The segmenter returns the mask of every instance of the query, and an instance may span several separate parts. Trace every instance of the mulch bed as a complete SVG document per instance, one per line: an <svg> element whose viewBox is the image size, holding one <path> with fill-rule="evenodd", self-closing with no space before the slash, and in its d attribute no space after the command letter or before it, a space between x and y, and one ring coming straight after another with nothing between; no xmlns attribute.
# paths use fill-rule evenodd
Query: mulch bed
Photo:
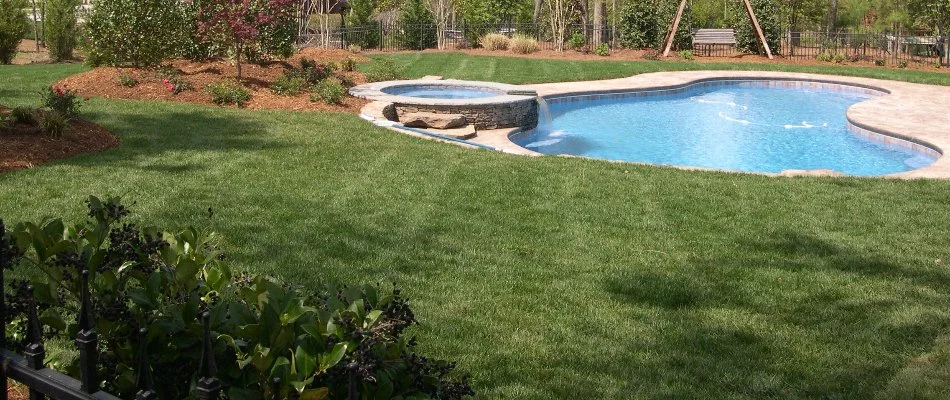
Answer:
<svg viewBox="0 0 950 400"><path fill-rule="evenodd" d="M16 124L8 129L0 129L0 173L15 170L31 168L43 163L66 158L85 153L102 151L119 145L119 139L103 128L93 123L78 119L70 122L69 127L62 138L54 140L45 136L39 127L30 125ZM0 113L9 113L8 109L0 106Z"/></svg>
<svg viewBox="0 0 950 400"><path fill-rule="evenodd" d="M199 62L187 60L175 60L167 63L180 72L180 77L192 85L194 89L175 94L170 92L163 80L169 78L156 70L138 70L127 68L101 67L61 80L57 85L76 90L82 97L92 96L113 99L159 100L205 104L212 104L210 95L203 89L212 83L236 77L236 69L232 62L225 60L215 60ZM292 96L275 95L270 89L271 83L290 69L300 67L300 59L307 57L320 63L339 62L351 57L357 62L368 62L368 58L339 49L305 49L288 59L261 64L243 63L243 83L251 93L251 99L245 108L252 109L317 110L358 112L368 101L347 96L343 105L329 105L322 102L310 102L308 93ZM140 83L133 87L122 86L118 79L125 74L135 77ZM357 72L340 72L356 84L366 83L365 77Z"/></svg>

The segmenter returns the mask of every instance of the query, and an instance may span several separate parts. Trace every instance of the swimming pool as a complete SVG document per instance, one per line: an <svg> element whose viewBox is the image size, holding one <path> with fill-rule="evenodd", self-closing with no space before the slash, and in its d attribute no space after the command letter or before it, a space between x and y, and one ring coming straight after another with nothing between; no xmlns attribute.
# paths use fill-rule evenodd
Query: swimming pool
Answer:
<svg viewBox="0 0 950 400"><path fill-rule="evenodd" d="M624 161L741 171L776 173L790 169L807 170L828 169L851 175L873 176L902 172L926 166L935 161L936 156L857 135L849 131L845 112L850 106L875 96L867 90L837 90L764 84L760 82L722 82L715 85L695 87L675 94L657 94L645 96L641 93L590 97L566 97L550 99L551 123L538 129L511 136L512 141L520 146L544 154L565 154Z"/></svg>
<svg viewBox="0 0 950 400"><path fill-rule="evenodd" d="M393 86L382 89L382 92L390 95L411 97L433 99L474 99L492 97L504 95L505 93L485 88L460 86L438 85L406 85L402 86Z"/></svg>

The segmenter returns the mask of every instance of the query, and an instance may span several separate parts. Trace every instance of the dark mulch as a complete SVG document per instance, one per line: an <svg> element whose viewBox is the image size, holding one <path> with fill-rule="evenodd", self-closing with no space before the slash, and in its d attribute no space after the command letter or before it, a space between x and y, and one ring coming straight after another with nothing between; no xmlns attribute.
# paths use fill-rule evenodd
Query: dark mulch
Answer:
<svg viewBox="0 0 950 400"><path fill-rule="evenodd" d="M119 145L119 139L103 128L91 122L77 119L72 121L63 138L54 140L47 137L38 126L22 124L15 124L11 127L5 128L0 128L0 173L15 170L30 168L48 162L66 158L85 153L102 151ZM0 105L0 112L5 114L10 111Z"/></svg>

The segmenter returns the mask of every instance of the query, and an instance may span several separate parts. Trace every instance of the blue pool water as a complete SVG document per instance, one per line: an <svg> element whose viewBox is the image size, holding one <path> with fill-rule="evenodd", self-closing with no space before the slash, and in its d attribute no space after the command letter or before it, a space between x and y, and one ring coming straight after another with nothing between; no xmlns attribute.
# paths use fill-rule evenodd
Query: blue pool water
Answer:
<svg viewBox="0 0 950 400"><path fill-rule="evenodd" d="M931 156L855 135L847 130L846 111L849 106L871 98L869 94L814 89L761 87L740 85L723 85L692 90L679 94L557 102L551 105L551 124L512 139L520 146L545 154L567 154L614 160L741 171L777 173L787 169L829 169L852 175L870 176L901 172L926 166L935 161Z"/></svg>
<svg viewBox="0 0 950 400"><path fill-rule="evenodd" d="M503 93L486 89L433 85L409 85L405 86L396 86L383 89L386 94L412 97L438 99L469 99L491 97L502 95Z"/></svg>

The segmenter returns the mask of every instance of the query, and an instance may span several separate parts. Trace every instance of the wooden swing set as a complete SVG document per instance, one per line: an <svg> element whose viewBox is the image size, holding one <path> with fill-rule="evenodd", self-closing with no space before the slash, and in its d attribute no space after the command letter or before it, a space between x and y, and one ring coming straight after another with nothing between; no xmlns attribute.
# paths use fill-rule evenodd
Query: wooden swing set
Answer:
<svg viewBox="0 0 950 400"><path fill-rule="evenodd" d="M750 19L759 40L769 59L774 59L773 55L749 0L742 0L744 4L747 14ZM690 0L682 0L678 8L677 13L669 30L666 37L665 48L663 54L664 57L668 57L672 47L673 41L687 3Z"/></svg>

